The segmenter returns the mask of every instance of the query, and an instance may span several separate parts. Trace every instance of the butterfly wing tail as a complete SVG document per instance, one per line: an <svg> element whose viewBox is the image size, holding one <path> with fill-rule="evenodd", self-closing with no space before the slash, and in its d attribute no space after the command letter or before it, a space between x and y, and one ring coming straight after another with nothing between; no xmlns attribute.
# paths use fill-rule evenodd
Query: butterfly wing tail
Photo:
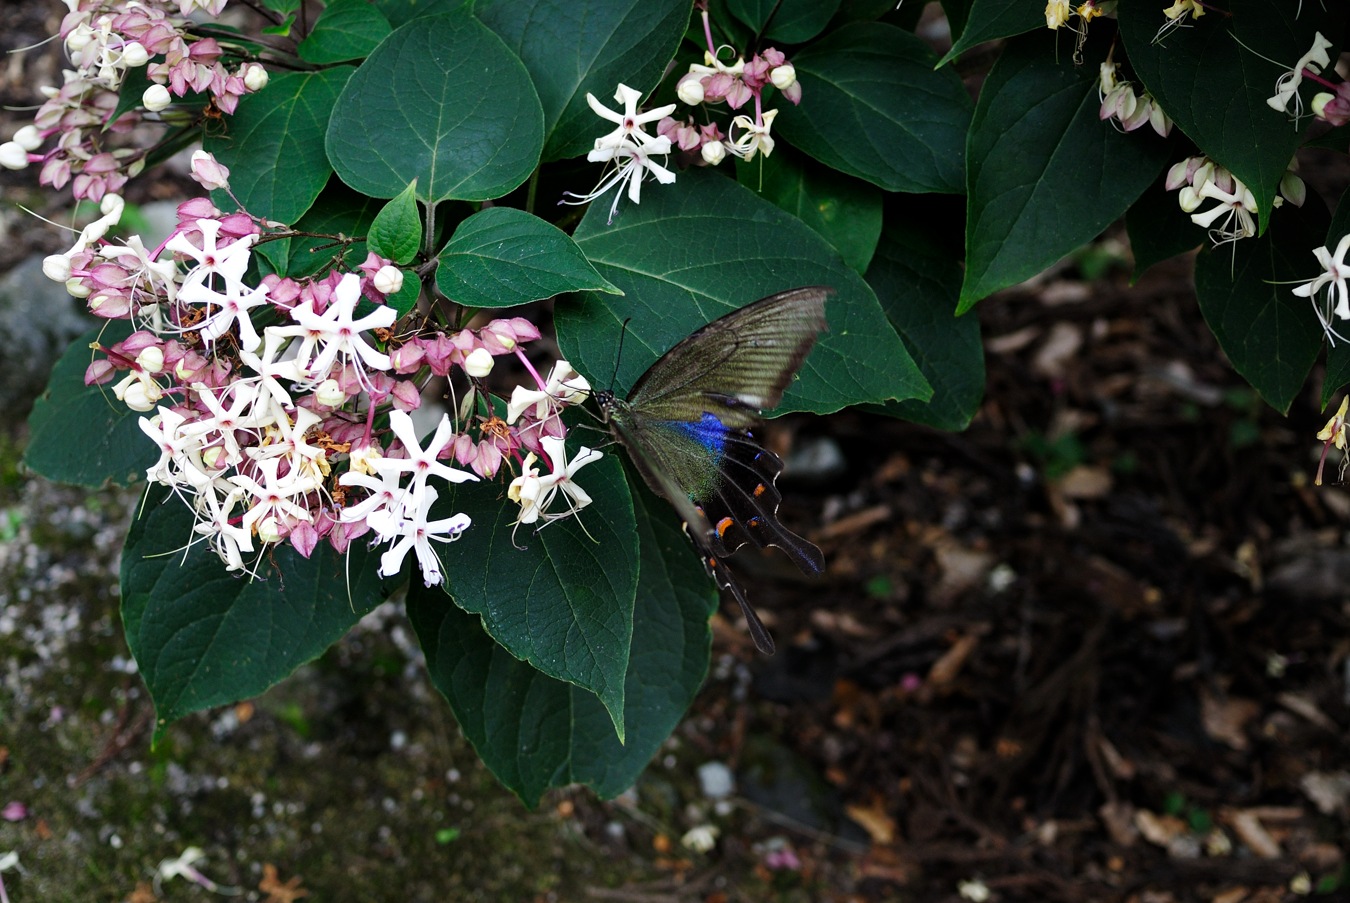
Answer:
<svg viewBox="0 0 1350 903"><path fill-rule="evenodd" d="M718 553L724 555L734 551L748 540L758 547L774 546L783 550L804 573L815 576L824 572L824 557L818 547L784 527L775 515L782 497L774 484L783 467L781 458L759 445L749 434L728 433L723 466L738 478L720 481L716 495L720 505L703 505L714 534L709 538Z"/></svg>
<svg viewBox="0 0 1350 903"><path fill-rule="evenodd" d="M775 643L770 633L748 601L743 591L730 572L718 559L709 556L705 561L709 572L720 586L730 591L737 601L745 618L748 631L759 652L765 655L772 655L775 650Z"/></svg>

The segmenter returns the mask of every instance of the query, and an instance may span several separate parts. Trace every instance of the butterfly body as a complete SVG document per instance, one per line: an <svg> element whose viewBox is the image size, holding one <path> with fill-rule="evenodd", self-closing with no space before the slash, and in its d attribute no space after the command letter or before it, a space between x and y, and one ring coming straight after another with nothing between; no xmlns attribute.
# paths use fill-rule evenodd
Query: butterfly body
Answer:
<svg viewBox="0 0 1350 903"><path fill-rule="evenodd" d="M711 575L739 601L756 644L765 653L773 651L772 640L722 559L747 543L779 546L808 574L823 572L824 560L819 548L783 527L775 517L781 497L774 484L783 467L781 460L758 443L753 431L762 421L762 410L774 408L826 325L824 305L831 289L811 286L773 295L736 310L691 334L660 357L622 400L609 390L595 393L603 416L650 487L674 505Z"/></svg>

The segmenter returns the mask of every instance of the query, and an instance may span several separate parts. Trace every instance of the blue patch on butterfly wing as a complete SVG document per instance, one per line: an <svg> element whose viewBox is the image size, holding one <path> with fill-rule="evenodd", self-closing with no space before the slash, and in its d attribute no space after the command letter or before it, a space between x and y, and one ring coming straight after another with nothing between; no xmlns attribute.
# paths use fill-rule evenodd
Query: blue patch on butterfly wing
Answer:
<svg viewBox="0 0 1350 903"><path fill-rule="evenodd" d="M728 430L721 420L711 413L704 412L702 417L698 422L682 421L667 421L670 427L684 433L704 447L720 456L724 451L726 437Z"/></svg>

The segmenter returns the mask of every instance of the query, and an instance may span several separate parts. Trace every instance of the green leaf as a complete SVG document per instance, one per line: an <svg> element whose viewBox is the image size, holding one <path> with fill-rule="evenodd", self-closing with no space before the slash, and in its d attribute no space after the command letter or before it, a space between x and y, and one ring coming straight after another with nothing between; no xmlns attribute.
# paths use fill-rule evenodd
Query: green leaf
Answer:
<svg viewBox="0 0 1350 903"><path fill-rule="evenodd" d="M397 28L416 18L450 12L464 5L464 0L374 0L374 4L392 25Z"/></svg>
<svg viewBox="0 0 1350 903"><path fill-rule="evenodd" d="M1302 209L1281 210L1271 231L1259 238L1250 238L1215 249L1205 247L1197 258L1195 272L1196 292L1204 318L1234 367L1271 406L1285 413L1303 385L1323 343L1323 332L1307 299L1293 295L1291 282L1304 280L1317 267L1310 251L1322 242L1328 218L1318 198L1310 195Z"/></svg>
<svg viewBox="0 0 1350 903"><path fill-rule="evenodd" d="M982 43L1046 28L1045 5L1038 0L974 0L970 4L956 3L944 0L943 7L947 10L954 32L960 34L938 65L944 65L972 47ZM952 5L960 8L953 14Z"/></svg>
<svg viewBox="0 0 1350 903"><path fill-rule="evenodd" d="M1167 143L1149 130L1123 134L1099 118L1096 70L1056 61L1045 51L1043 39L1039 36L1010 43L985 81L970 130L968 173L967 267L958 314L993 292L1031 277L1095 236L1125 212L1155 178L1166 161Z"/></svg>
<svg viewBox="0 0 1350 903"><path fill-rule="evenodd" d="M1134 261L1134 268L1131 281L1136 284L1144 272L1154 265L1191 250L1206 240L1206 230L1192 222L1188 214L1181 210L1178 201L1178 192L1166 190L1163 178L1158 178L1130 208L1126 215L1126 225Z"/></svg>
<svg viewBox="0 0 1350 903"><path fill-rule="evenodd" d="M303 0L264 0L264 6L271 10L282 13L289 13L298 9Z"/></svg>
<svg viewBox="0 0 1350 903"><path fill-rule="evenodd" d="M985 367L978 317L972 312L958 318L954 313L962 277L958 256L935 239L930 229L909 222L892 222L887 227L865 277L934 393L928 402L913 400L886 403L883 409L888 414L948 431L965 429L978 409L984 391Z"/></svg>
<svg viewBox="0 0 1350 903"><path fill-rule="evenodd" d="M1337 40L1344 30L1346 3L1310 4L1299 18L1296 4L1271 3L1266 0L1230 0L1223 11L1216 10L1173 31L1160 41L1153 41L1166 20L1158 4L1142 0L1125 0L1118 8L1119 28L1135 73L1175 123L1205 154L1227 168L1253 192L1258 206L1261 232L1266 228L1281 179L1301 141L1301 129L1295 128L1287 114L1273 109L1265 102L1274 93L1276 79L1310 49L1316 29ZM1306 79L1301 92L1307 102L1318 88Z"/></svg>
<svg viewBox="0 0 1350 903"><path fill-rule="evenodd" d="M779 147L771 157L763 158L762 165L754 161L737 166L738 181L752 189L762 185L759 193L779 207L795 216L822 236L838 251L848 265L859 272L865 272L882 231L882 196L868 184L820 166L808 165L788 147Z"/></svg>
<svg viewBox="0 0 1350 903"><path fill-rule="evenodd" d="M590 290L617 293L617 289L599 274L568 235L546 221L516 208L490 207L465 219L441 253L435 280L443 293L457 302L472 307L493 308L508 307L548 298L563 292Z"/></svg>
<svg viewBox="0 0 1350 903"><path fill-rule="evenodd" d="M123 486L144 478L146 469L154 464L159 454L154 442L139 428L138 421L143 414L130 410L112 394L111 385L84 386L84 374L94 355L89 346L96 340L109 347L132 333L129 321L111 321L82 335L68 347L53 369L46 391L37 399L28 421L30 435L23 460L31 470L53 481L97 488L110 481Z"/></svg>
<svg viewBox="0 0 1350 903"><path fill-rule="evenodd" d="M263 91L243 96L223 135L208 135L203 146L231 170L230 188L251 215L292 224L308 210L324 187L332 171L324 152L324 133L339 93L354 71L349 67L339 67L315 72L293 72L273 76Z"/></svg>
<svg viewBox="0 0 1350 903"><path fill-rule="evenodd" d="M419 199L429 203L449 198L484 200L502 196L521 184L537 166L543 144L542 110L523 63L489 30L463 10L450 14L419 17L393 32L373 51L347 85L329 125L326 148L338 176L357 192L390 199L416 180Z"/></svg>
<svg viewBox="0 0 1350 903"><path fill-rule="evenodd" d="M779 103L773 131L801 150L830 167L865 180L889 191L961 193L964 189L965 138L971 115L971 101L958 76L951 70L934 71L936 57L921 39L892 25L862 22L841 27L792 57L802 89L802 104Z"/></svg>
<svg viewBox="0 0 1350 903"><path fill-rule="evenodd" d="M415 180L386 204L376 216L367 235L368 246L375 253L398 264L407 264L414 258L422 242L422 224L415 196L416 184Z"/></svg>
<svg viewBox="0 0 1350 903"><path fill-rule="evenodd" d="M685 536L657 499L633 481L640 566L631 651L625 678L624 704L625 742L620 744L612 729L610 717L593 694L549 677L511 655L485 633L478 618L460 611L437 592L410 588L407 612L424 650L432 682L448 700L466 737L499 780L533 808L544 791L574 783L585 783L603 798L613 798L631 786L686 712L708 669L711 637L707 622L717 598Z"/></svg>
<svg viewBox="0 0 1350 903"><path fill-rule="evenodd" d="M392 30L389 22L377 8L365 0L332 0L318 17L310 34L299 44L298 51L301 58L316 65L325 65L365 58Z"/></svg>
<svg viewBox="0 0 1350 903"><path fill-rule="evenodd" d="M161 737L169 722L195 711L256 696L318 656L383 599L373 559L364 542L353 542L346 561L322 541L308 560L284 542L257 560L258 580L229 574L221 561L192 530L194 515L185 502L157 486L128 535L121 562L122 617L128 645L154 701L157 714L156 738ZM197 540L185 553L181 546L189 539Z"/></svg>
<svg viewBox="0 0 1350 903"><path fill-rule="evenodd" d="M778 411L832 412L852 404L929 396L930 390L864 280L821 238L801 222L731 180L709 171L683 172L676 187L649 190L640 206L625 206L613 225L606 225L607 203L593 204L574 234L578 245L603 276L624 291L622 299L587 293L573 302L559 302L554 310L559 343L569 361L594 381L610 377L624 321L630 317L617 377L618 386L629 386L661 354L698 327L763 296L800 286L827 285L838 292L825 306L830 327L806 361Z"/></svg>
<svg viewBox="0 0 1350 903"><path fill-rule="evenodd" d="M485 630L514 656L547 675L590 691L602 701L620 738L624 737L624 678L629 665L638 570L638 550L632 502L617 458L610 454L581 470L578 481L594 501L579 516L559 520L536 532L529 526L514 526L521 508L506 499L501 488L470 483L459 484L433 509L438 517L461 511L470 516L474 525L443 553L448 577L444 589L461 609L481 616Z"/></svg>
<svg viewBox="0 0 1350 903"><path fill-rule="evenodd" d="M528 68L542 104L546 138L543 160L554 160L581 155L590 150L595 139L612 130L612 125L598 118L585 101L588 91L610 108L617 84L623 83L638 90L650 90L661 78L685 31L690 8L688 0L477 0L474 14L500 37Z"/></svg>
<svg viewBox="0 0 1350 903"><path fill-rule="evenodd" d="M840 8L841 0L728 0L727 9L760 37L760 43L775 42L786 44L798 44L806 42L820 34Z"/></svg>
<svg viewBox="0 0 1350 903"><path fill-rule="evenodd" d="M368 233L378 212L379 201L351 191L336 180L332 180L306 214L294 223L295 230L304 234L279 242L266 242L258 245L257 250L271 261L275 271L297 279L332 268L339 252L349 268L362 263L368 254L366 241L354 241L343 250L341 245L329 236L343 235L349 237L362 236Z"/></svg>

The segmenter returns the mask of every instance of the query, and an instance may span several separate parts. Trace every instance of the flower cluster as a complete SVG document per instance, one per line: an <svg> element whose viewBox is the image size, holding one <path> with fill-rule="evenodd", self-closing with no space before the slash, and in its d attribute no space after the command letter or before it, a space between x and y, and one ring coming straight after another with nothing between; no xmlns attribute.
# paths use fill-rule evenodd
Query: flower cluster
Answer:
<svg viewBox="0 0 1350 903"><path fill-rule="evenodd" d="M640 202L640 184L649 175L662 184L673 183L677 175L663 163L674 149L679 149L681 165L717 165L730 155L749 161L759 154L770 156L775 144L770 130L778 110L764 108L763 94L771 84L795 105L800 102L802 92L793 65L776 49L768 48L746 61L737 55L734 64L722 63L723 51L736 55L730 47L714 47L706 2L701 14L707 46L703 65L693 64L676 85L679 99L692 106L725 103L733 112L754 100L754 117L742 113L732 117L725 130L716 120L700 125L691 117L673 119L674 103L639 113L640 92L620 83L614 99L624 106L622 112L611 110L588 93L587 102L596 114L618 126L614 131L596 140L586 159L614 165L613 171L602 177L596 188L585 195L565 191L562 203L579 204L594 200L617 186L626 184L628 198L635 204ZM621 192L617 191L608 216L611 223L616 213ZM642 127L657 121L656 136L648 134Z"/></svg>
<svg viewBox="0 0 1350 903"><path fill-rule="evenodd" d="M764 108L764 91L769 85L774 87L793 105L800 104L802 91L795 69L782 52L770 46L747 61L728 46L717 47L713 42L709 12L705 6L701 13L706 47L703 64L692 64L676 85L678 99L690 106L724 103L735 112L753 99L755 116L740 114L732 117L724 136L717 125L699 127L692 119L663 121L657 130L662 134L670 134L682 150L691 153L696 150L704 163L717 165L728 153L747 161L759 153L769 157L775 144L770 131L778 110ZM723 63L724 56L735 56L734 63Z"/></svg>
<svg viewBox="0 0 1350 903"><path fill-rule="evenodd" d="M1209 236L1216 246L1256 235L1256 216L1258 207L1254 196L1245 184L1225 168L1203 155L1197 155L1178 162L1170 168L1165 183L1166 190L1179 190L1178 202L1182 210L1189 214L1194 223L1209 230ZM1285 201L1301 207L1306 196L1306 188L1302 180L1294 171L1292 161L1280 184L1280 195L1275 200L1275 206L1279 206ZM1204 210L1198 209L1208 200L1216 201L1214 205Z"/></svg>
<svg viewBox="0 0 1350 903"><path fill-rule="evenodd" d="M623 84L619 84L614 98L625 107L622 113L611 110L603 105L590 92L586 95L588 103L596 114L618 126L614 131L597 140L587 157L590 162L614 163L614 169L590 194L578 195L568 192L565 203L584 203L602 195L617 185L626 183L628 197L635 204L640 203L640 184L649 173L662 185L675 182L675 173L653 159L657 156L665 158L671 151L671 140L663 135L653 136L643 131L643 126L668 115L676 106L671 104L643 113L638 112L639 92ZM609 216L611 223L617 210L620 193L616 192Z"/></svg>
<svg viewBox="0 0 1350 903"><path fill-rule="evenodd" d="M1100 67L1099 96L1101 103L1099 119L1115 121L1126 132L1133 131L1148 123L1159 136L1165 137L1170 133L1173 123L1153 97L1147 92L1136 93L1132 82L1117 77L1118 65L1108 58Z"/></svg>
<svg viewBox="0 0 1350 903"><path fill-rule="evenodd" d="M1159 43L1174 30L1188 25L1205 14L1206 8L1202 0L1176 0L1171 5L1163 10L1165 21L1153 38L1153 43Z"/></svg>
<svg viewBox="0 0 1350 903"><path fill-rule="evenodd" d="M181 205L179 226L167 241L148 251L137 237L118 244L104 238L121 215L121 199L112 193L103 197L103 217L85 229L71 249L44 262L46 275L66 283L101 318L132 320L137 329L124 339L104 347L86 371L86 384L110 385L111 394L142 416L139 426L161 451L146 477L169 488L195 512L194 541L205 541L231 571L252 572L269 545L286 541L306 557L324 540L340 552L367 532L386 545L379 574L397 575L411 550L428 586L444 577L434 543L453 541L470 525L465 514L437 515L433 509L441 494L432 479L455 484L493 477L507 460L529 479L510 498L521 505L520 523L546 522L573 513L591 501L571 480L577 469L600 455L585 449L572 463L565 460L561 409L588 396L588 383L561 361L546 380L535 372L522 348L540 334L523 318L494 319L479 328L448 330L435 326L430 314L410 315L422 324L398 333L400 314L388 300L402 288L402 271L373 254L351 272L337 269L303 280L268 276L255 283L247 278L254 248L276 228L241 213L224 215L203 198ZM425 445L419 442L410 413L421 406L424 386L436 376L470 384L454 420L442 413ZM501 355L515 355L533 375L537 388L516 387L502 421L482 382ZM229 173L206 154L197 155L193 167L201 179L223 184ZM542 477L535 466L539 452L548 456L549 472ZM565 513L548 510L561 497L568 500Z"/></svg>
<svg viewBox="0 0 1350 903"><path fill-rule="evenodd" d="M75 198L99 201L107 193L118 192L145 163L144 149L113 146L109 137L126 134L149 113L156 114L170 106L174 97L205 93L218 111L232 114L241 96L265 87L269 75L259 63L241 60L241 55L214 38L192 35L189 16L197 10L218 17L227 0L65 0L68 10L59 32L73 68L63 72L63 85L41 89L46 98L31 125L21 128L10 141L0 145L0 164L12 170L40 164L40 183L59 189L70 183ZM140 107L117 114L119 94L129 70L142 69L151 84L142 95Z"/></svg>
<svg viewBox="0 0 1350 903"><path fill-rule="evenodd" d="M1086 42L1091 21L1102 16L1114 16L1117 0L1085 0L1076 7L1068 0L1048 0L1044 13L1047 27L1052 30L1067 26L1077 34L1073 58L1076 65L1083 65L1083 48Z"/></svg>
<svg viewBox="0 0 1350 903"><path fill-rule="evenodd" d="M1350 266L1345 261L1346 254L1350 251L1350 234L1346 234L1338 243L1334 254L1324 246L1314 249L1313 253L1323 271L1315 278L1292 289L1295 295L1309 298L1320 323L1329 342L1333 345L1337 339L1347 341L1333 326L1334 319L1350 319L1350 290L1347 286L1347 281L1350 277Z"/></svg>
<svg viewBox="0 0 1350 903"><path fill-rule="evenodd" d="M1317 486L1322 485L1324 467L1329 450L1333 446L1343 452L1347 450L1346 422L1347 418L1347 410L1350 406L1350 395L1346 395L1342 401L1337 411L1321 430L1317 434L1316 438L1324 443L1314 482ZM1350 456L1343 456L1341 460L1340 474L1343 480L1350 461Z"/></svg>

